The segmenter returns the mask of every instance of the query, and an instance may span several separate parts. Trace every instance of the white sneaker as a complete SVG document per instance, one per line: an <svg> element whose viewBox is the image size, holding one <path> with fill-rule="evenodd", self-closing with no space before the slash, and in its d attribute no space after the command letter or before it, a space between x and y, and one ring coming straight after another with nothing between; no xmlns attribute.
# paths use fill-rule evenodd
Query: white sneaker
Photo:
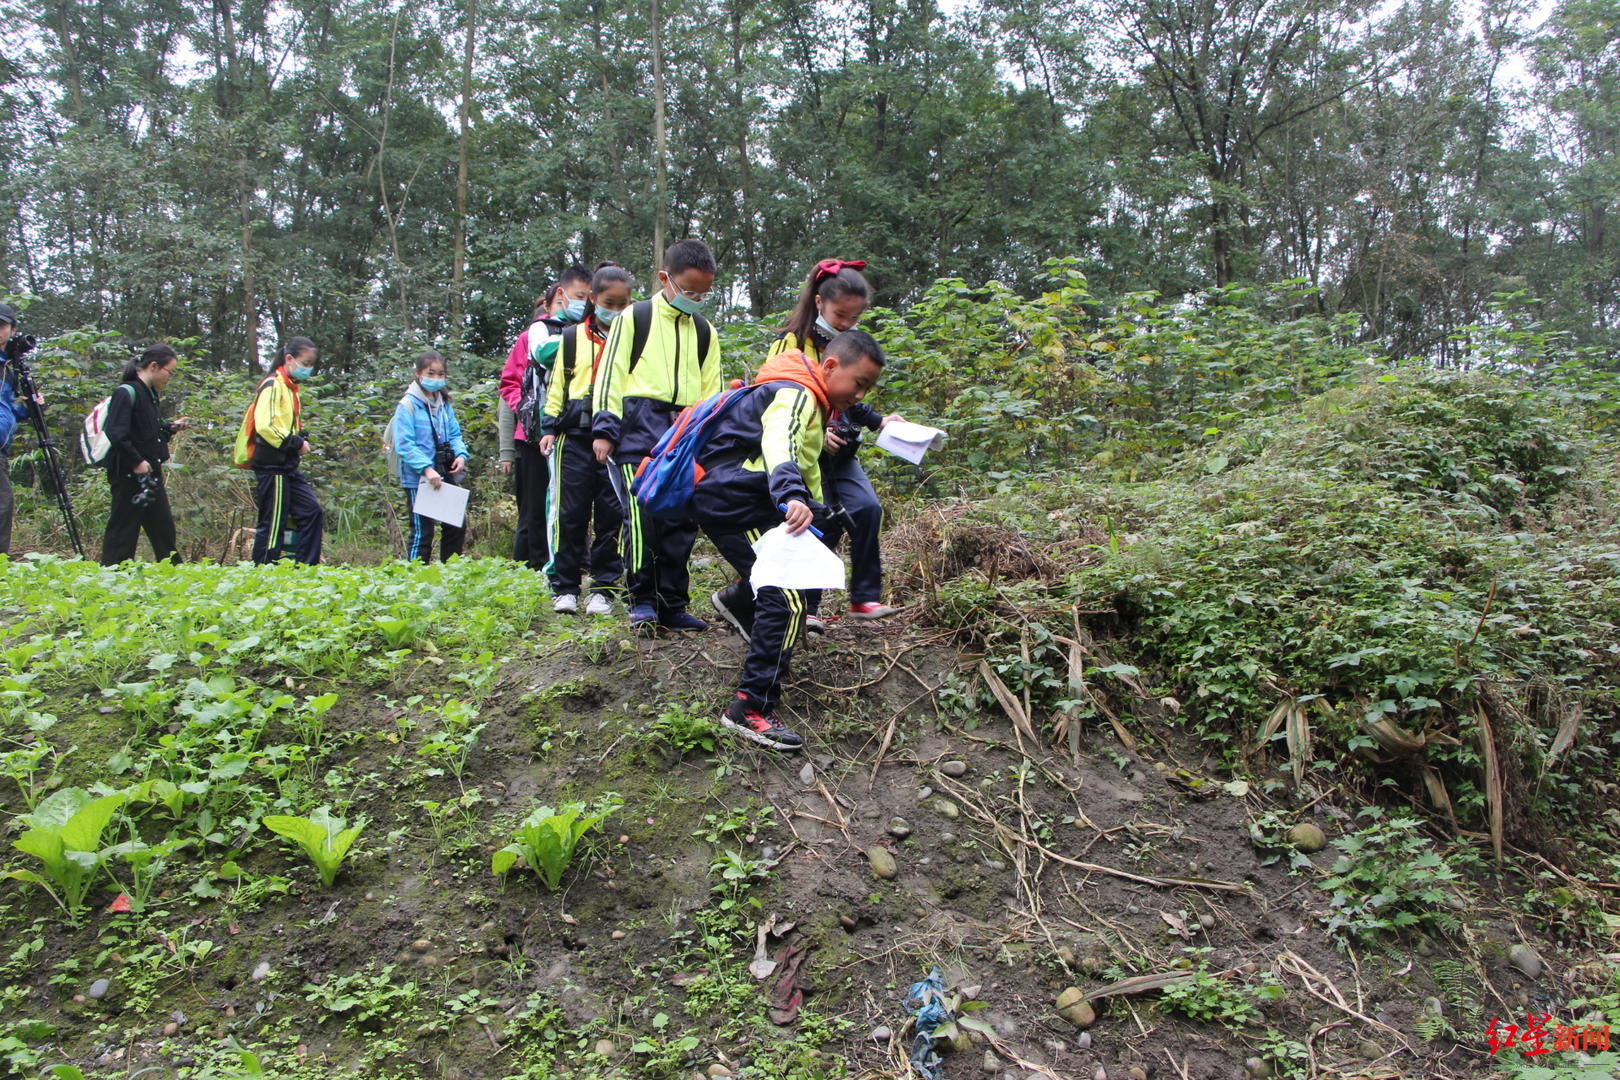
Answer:
<svg viewBox="0 0 1620 1080"><path fill-rule="evenodd" d="M554 612L570 614L577 612L578 608L578 597L573 594L564 594L554 597L553 608Z"/></svg>
<svg viewBox="0 0 1620 1080"><path fill-rule="evenodd" d="M608 597L601 593L592 593L589 598L585 609L587 614L594 615L610 615L613 611L612 603Z"/></svg>

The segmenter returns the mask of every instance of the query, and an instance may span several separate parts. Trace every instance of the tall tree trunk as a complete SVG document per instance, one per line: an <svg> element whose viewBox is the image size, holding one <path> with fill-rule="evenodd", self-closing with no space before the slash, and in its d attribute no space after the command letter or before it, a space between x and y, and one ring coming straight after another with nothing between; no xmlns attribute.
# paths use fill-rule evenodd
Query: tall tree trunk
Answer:
<svg viewBox="0 0 1620 1080"><path fill-rule="evenodd" d="M258 302L252 246L253 223L249 179L249 162L245 157L241 162L238 182L243 292L243 308L245 319L245 362L251 374L259 373L259 325Z"/></svg>
<svg viewBox="0 0 1620 1080"><path fill-rule="evenodd" d="M450 305L454 340L458 348L463 334L464 306L464 286L466 255L466 223L468 198L470 101L472 92L472 76L477 20L477 0L469 0L466 17L467 21L463 61L461 97L458 120L458 164L456 198L456 215Z"/></svg>
<svg viewBox="0 0 1620 1080"><path fill-rule="evenodd" d="M398 243L398 220L390 204L386 179L385 160L396 60L397 32L402 10L395 14L391 31L387 78L382 108L382 126L378 138L377 169L380 196L384 212L394 265L398 280L402 341L408 341L411 336L411 329L405 268Z"/></svg>
<svg viewBox="0 0 1620 1080"><path fill-rule="evenodd" d="M651 43L654 90L655 192L655 212L653 266L655 270L662 265L667 221L666 193L667 181L667 151L665 117L665 91L661 44L660 12L658 0L651 0Z"/></svg>
<svg viewBox="0 0 1620 1080"><path fill-rule="evenodd" d="M749 144L750 118L746 110L744 88L746 73L743 51L742 22L742 0L733 0L730 19L733 71L733 108L737 130L740 176L740 211L746 282L748 287L751 314L760 319L766 314L766 307L753 212L751 161Z"/></svg>

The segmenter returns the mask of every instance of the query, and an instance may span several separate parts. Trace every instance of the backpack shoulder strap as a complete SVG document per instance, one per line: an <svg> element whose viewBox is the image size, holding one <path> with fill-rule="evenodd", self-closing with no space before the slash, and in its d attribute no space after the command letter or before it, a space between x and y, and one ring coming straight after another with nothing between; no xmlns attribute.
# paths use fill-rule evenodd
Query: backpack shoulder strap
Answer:
<svg viewBox="0 0 1620 1080"><path fill-rule="evenodd" d="M563 394L567 395L571 386L578 350L578 332L580 324L575 323L564 329L559 348L562 362Z"/></svg>
<svg viewBox="0 0 1620 1080"><path fill-rule="evenodd" d="M699 314L693 316L695 324L697 343L697 357L700 366L706 358L712 338L712 327L703 315Z"/></svg>
<svg viewBox="0 0 1620 1080"><path fill-rule="evenodd" d="M636 303L631 309L632 325L632 341L628 370L633 372L643 353L650 335L653 307L652 300L644 300Z"/></svg>

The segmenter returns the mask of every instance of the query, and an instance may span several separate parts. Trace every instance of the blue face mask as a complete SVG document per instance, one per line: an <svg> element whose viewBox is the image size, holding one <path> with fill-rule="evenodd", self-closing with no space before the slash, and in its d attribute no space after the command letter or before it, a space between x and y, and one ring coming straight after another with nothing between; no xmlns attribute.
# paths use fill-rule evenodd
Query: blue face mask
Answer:
<svg viewBox="0 0 1620 1080"><path fill-rule="evenodd" d="M586 301L576 299L568 302L564 308L562 314L571 321L576 322L583 320L585 313Z"/></svg>
<svg viewBox="0 0 1620 1080"><path fill-rule="evenodd" d="M295 367L288 369L288 374L294 381L302 383L312 377L313 373L313 367Z"/></svg>
<svg viewBox="0 0 1620 1080"><path fill-rule="evenodd" d="M608 326L621 314L620 310L598 307L594 311L597 321L604 326Z"/></svg>
<svg viewBox="0 0 1620 1080"><path fill-rule="evenodd" d="M838 336L840 332L829 324L824 318L818 315L815 320L815 327L817 331L829 341Z"/></svg>
<svg viewBox="0 0 1620 1080"><path fill-rule="evenodd" d="M419 380L420 384L424 390L430 393L435 393L443 391L447 384L447 379L443 378L425 378Z"/></svg>

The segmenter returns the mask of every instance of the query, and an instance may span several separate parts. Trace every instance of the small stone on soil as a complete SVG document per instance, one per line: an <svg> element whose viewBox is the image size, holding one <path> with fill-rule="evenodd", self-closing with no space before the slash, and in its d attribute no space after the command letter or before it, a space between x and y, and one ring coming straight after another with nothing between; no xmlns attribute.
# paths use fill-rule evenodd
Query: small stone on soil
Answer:
<svg viewBox="0 0 1620 1080"><path fill-rule="evenodd" d="M88 991L88 996L94 1000L100 1000L106 996L110 988L110 982L106 979L98 979L91 984Z"/></svg>
<svg viewBox="0 0 1620 1080"><path fill-rule="evenodd" d="M617 1046L611 1040L601 1039L594 1044L594 1050L597 1055L605 1058L614 1056L617 1051Z"/></svg>
<svg viewBox="0 0 1620 1080"><path fill-rule="evenodd" d="M897 865L894 856L887 848L880 846L873 846L867 850L866 854L873 873L878 877L884 879L891 879L895 877L897 872Z"/></svg>
<svg viewBox="0 0 1620 1080"><path fill-rule="evenodd" d="M968 771L968 767L965 762L958 760L944 762L940 767L940 772L949 777L956 778L960 778Z"/></svg>
<svg viewBox="0 0 1620 1080"><path fill-rule="evenodd" d="M610 936L612 940L623 940L626 936L625 932L621 930L615 930L611 932Z"/></svg>
<svg viewBox="0 0 1620 1080"><path fill-rule="evenodd" d="M1002 1063L992 1050L986 1050L982 1062L982 1071L987 1074L994 1075L1000 1071Z"/></svg>
<svg viewBox="0 0 1620 1080"><path fill-rule="evenodd" d="M1217 922L1214 915L1206 912L1199 915L1198 918L1199 925L1206 930L1213 928Z"/></svg>
<svg viewBox="0 0 1620 1080"><path fill-rule="evenodd" d="M935 808L941 815L950 820L955 820L959 815L959 809L955 803L946 799L940 799L935 803Z"/></svg>
<svg viewBox="0 0 1620 1080"><path fill-rule="evenodd" d="M1270 1074L1270 1068L1267 1062L1257 1057L1252 1057L1245 1060L1244 1067L1250 1080L1265 1080Z"/></svg>
<svg viewBox="0 0 1620 1080"><path fill-rule="evenodd" d="M719 1063L710 1065L707 1071L707 1075L711 1078L731 1077L732 1073L728 1067Z"/></svg>
<svg viewBox="0 0 1620 1080"><path fill-rule="evenodd" d="M1086 1028L1095 1022L1096 1016L1094 1009L1085 999L1083 992L1075 987L1068 987L1056 999L1056 1010L1060 1016L1077 1028Z"/></svg>
<svg viewBox="0 0 1620 1080"><path fill-rule="evenodd" d="M413 941L411 945L412 950L418 953L426 953L431 950L432 944L430 940L425 938Z"/></svg>
<svg viewBox="0 0 1620 1080"><path fill-rule="evenodd" d="M885 1044L889 1042L892 1036L891 1028L884 1026L880 1026L873 1029L869 1034L869 1038L872 1042Z"/></svg>
<svg viewBox="0 0 1620 1080"><path fill-rule="evenodd" d="M798 778L801 784L808 786L815 782L815 768L813 764L807 762L802 767L798 774Z"/></svg>
<svg viewBox="0 0 1620 1080"><path fill-rule="evenodd" d="M171 1022L164 1025L161 1031L162 1035L166 1037L171 1037L177 1033L179 1029L179 1024Z"/></svg>
<svg viewBox="0 0 1620 1080"><path fill-rule="evenodd" d="M1383 1057L1383 1052L1379 1044L1369 1039L1363 1039L1358 1042L1356 1048L1357 1052L1363 1059L1371 1061Z"/></svg>
<svg viewBox="0 0 1620 1080"><path fill-rule="evenodd" d="M1521 943L1513 946L1509 949L1508 956L1509 962L1527 977L1532 980L1539 979L1544 967L1542 960L1534 949ZM91 996L96 996L93 990Z"/></svg>
<svg viewBox="0 0 1620 1080"><path fill-rule="evenodd" d="M933 790L930 786L924 785L917 789L916 799L919 803L925 801L933 795Z"/></svg>
<svg viewBox="0 0 1620 1080"><path fill-rule="evenodd" d="M250 976L251 981L257 982L262 981L271 973L271 967L268 961L260 961L253 970Z"/></svg>
<svg viewBox="0 0 1620 1080"><path fill-rule="evenodd" d="M904 818L896 817L891 820L888 826L888 833L892 836L898 839L906 839L911 833L911 829L908 822Z"/></svg>
<svg viewBox="0 0 1620 1080"><path fill-rule="evenodd" d="M1092 1044L1092 1038L1089 1032L1082 1032L1077 1038L1076 1043L1078 1048L1082 1050L1089 1049Z"/></svg>

